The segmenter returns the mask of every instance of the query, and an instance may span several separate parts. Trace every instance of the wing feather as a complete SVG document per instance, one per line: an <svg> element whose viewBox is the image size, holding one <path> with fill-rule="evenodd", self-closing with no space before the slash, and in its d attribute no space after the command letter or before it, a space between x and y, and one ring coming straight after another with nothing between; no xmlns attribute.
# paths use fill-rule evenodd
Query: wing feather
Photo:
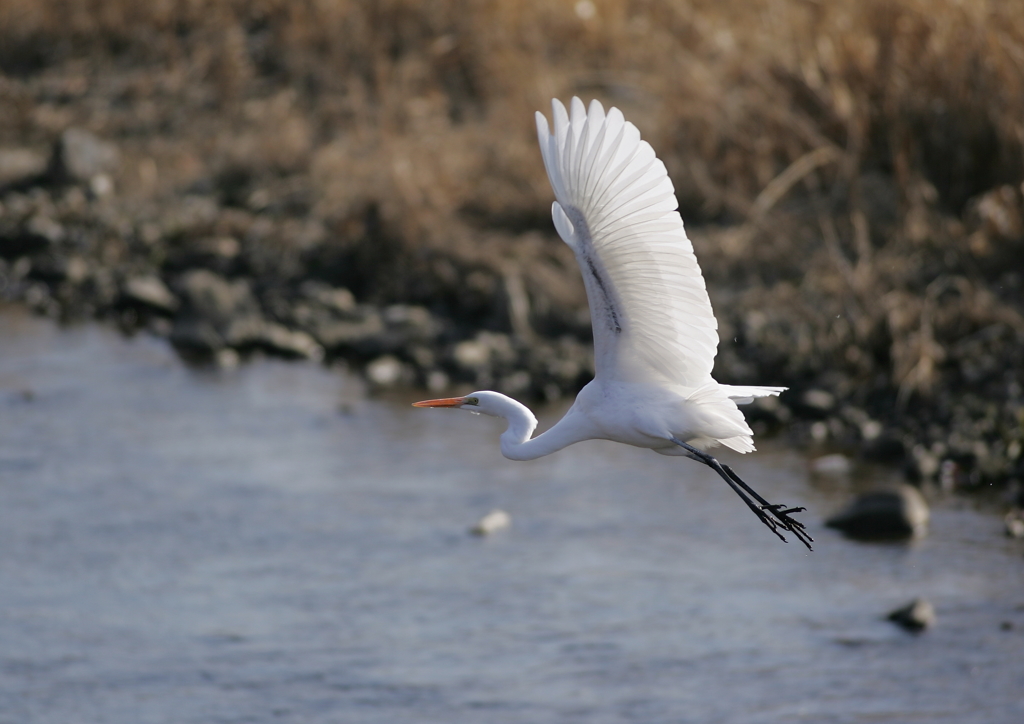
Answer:
<svg viewBox="0 0 1024 724"><path fill-rule="evenodd" d="M552 211L560 236L574 250L586 284L594 332L597 371L599 378L649 382L653 378L692 388L709 383L718 343L717 327L702 275L683 224L668 171L633 124L626 121L618 108L607 111L595 100L587 109L577 97L572 100L569 113L559 100L552 101L554 132L541 112L536 117L541 153L556 199Z"/></svg>

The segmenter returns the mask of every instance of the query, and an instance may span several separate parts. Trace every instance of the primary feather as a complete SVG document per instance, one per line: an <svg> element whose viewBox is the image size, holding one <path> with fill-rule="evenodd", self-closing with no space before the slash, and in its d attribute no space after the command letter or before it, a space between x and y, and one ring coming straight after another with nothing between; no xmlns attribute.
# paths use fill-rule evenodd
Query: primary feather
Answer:
<svg viewBox="0 0 1024 724"><path fill-rule="evenodd" d="M544 163L556 197L552 212L558 234L574 251L583 274L592 316L597 376L605 380L650 382L654 379L693 389L709 383L718 342L717 325L693 248L685 232L672 185L665 168L648 143L641 140L639 132L615 107L607 113L596 99L586 111L580 99L573 98L570 115L558 100L553 101L554 132L543 115L537 112L537 128Z"/></svg>

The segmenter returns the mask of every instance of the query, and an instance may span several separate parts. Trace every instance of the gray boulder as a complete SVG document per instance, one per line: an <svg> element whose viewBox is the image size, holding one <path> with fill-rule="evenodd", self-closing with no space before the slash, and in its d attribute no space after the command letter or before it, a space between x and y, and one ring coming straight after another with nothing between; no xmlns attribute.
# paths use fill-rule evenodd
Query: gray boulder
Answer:
<svg viewBox="0 0 1024 724"><path fill-rule="evenodd" d="M901 485L895 488L872 491L859 496L838 513L827 520L826 525L839 530L851 538L870 540L893 540L906 539L926 534L929 517L929 508L920 492L908 485Z"/></svg>

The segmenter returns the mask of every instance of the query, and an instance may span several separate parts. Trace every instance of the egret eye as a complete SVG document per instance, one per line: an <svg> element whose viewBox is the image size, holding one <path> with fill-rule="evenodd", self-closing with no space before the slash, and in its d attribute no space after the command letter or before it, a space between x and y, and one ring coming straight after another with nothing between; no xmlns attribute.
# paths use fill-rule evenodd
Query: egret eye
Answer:
<svg viewBox="0 0 1024 724"><path fill-rule="evenodd" d="M475 406L479 404L479 399L475 397L467 397L464 402L465 405L471 405Z"/></svg>

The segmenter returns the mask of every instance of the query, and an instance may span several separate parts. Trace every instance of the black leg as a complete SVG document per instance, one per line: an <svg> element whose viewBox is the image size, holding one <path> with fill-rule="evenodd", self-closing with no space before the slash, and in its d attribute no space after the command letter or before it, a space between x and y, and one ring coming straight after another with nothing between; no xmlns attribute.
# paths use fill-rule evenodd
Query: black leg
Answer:
<svg viewBox="0 0 1024 724"><path fill-rule="evenodd" d="M772 532L782 540L787 541L778 528L793 533L809 550L813 550L810 544L813 540L802 523L792 518L791 514L804 511L803 507L788 508L780 504L769 504L766 500L739 478L729 466L722 464L714 457L676 438L670 438L672 442L687 451L687 456L710 467L721 476L745 503Z"/></svg>

